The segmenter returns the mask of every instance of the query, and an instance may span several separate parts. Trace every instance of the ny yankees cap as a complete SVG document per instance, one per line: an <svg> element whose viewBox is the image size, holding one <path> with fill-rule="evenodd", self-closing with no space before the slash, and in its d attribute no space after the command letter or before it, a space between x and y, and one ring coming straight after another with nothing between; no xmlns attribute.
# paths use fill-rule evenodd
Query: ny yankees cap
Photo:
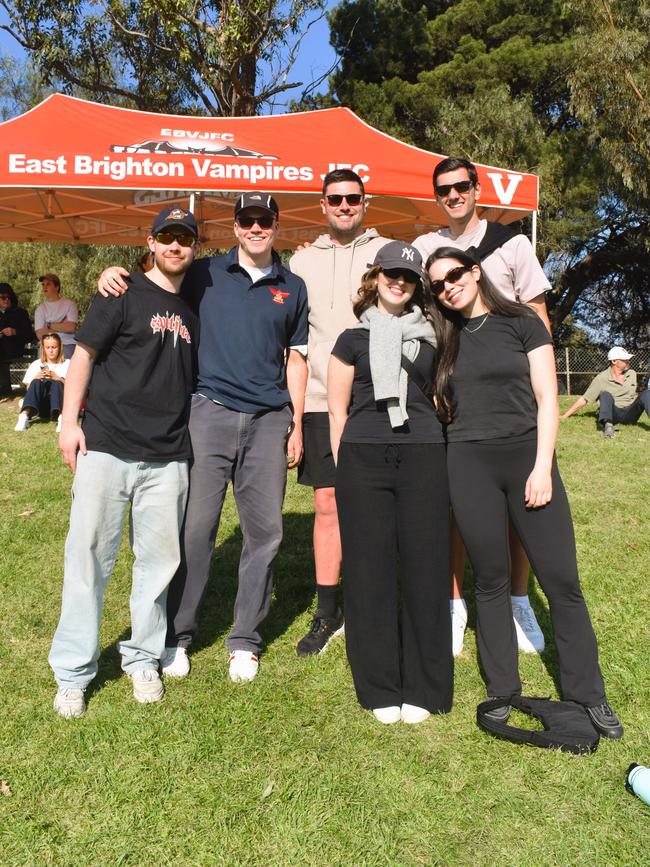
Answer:
<svg viewBox="0 0 650 867"><path fill-rule="evenodd" d="M236 219L240 212L246 209L255 207L268 212L277 218L279 215L279 208L277 202L270 194L254 191L242 193L236 200L234 214Z"/></svg>
<svg viewBox="0 0 650 867"><path fill-rule="evenodd" d="M155 217L151 232L152 235L172 227L180 227L188 232L195 237L198 237L198 227L194 215L189 211L176 205L165 208Z"/></svg>
<svg viewBox="0 0 650 867"><path fill-rule="evenodd" d="M416 248L409 244L399 241L392 241L380 248L375 257L374 263L368 267L376 266L380 266L382 270L399 269L412 273L416 279L421 279L422 275L422 259L420 254Z"/></svg>

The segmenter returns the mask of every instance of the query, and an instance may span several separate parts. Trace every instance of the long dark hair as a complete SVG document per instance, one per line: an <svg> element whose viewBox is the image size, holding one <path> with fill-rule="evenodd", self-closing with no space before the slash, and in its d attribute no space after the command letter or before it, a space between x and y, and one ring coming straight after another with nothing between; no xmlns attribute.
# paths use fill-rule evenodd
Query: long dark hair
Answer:
<svg viewBox="0 0 650 867"><path fill-rule="evenodd" d="M428 312L432 321L437 340L437 364L435 382L438 415L443 423L451 423L453 419L453 391L450 380L458 355L461 333L465 320L459 311L452 310L444 306L432 291L429 270L433 263L441 259L452 259L469 268L480 265L477 259L469 253L453 247L441 247L433 252L428 258L425 265L425 289L427 297L432 298L433 302ZM509 318L538 315L525 304L520 304L510 301L496 289L482 270L478 283L479 295L488 312Z"/></svg>
<svg viewBox="0 0 650 867"><path fill-rule="evenodd" d="M363 312L372 306L376 306L378 297L377 279L379 274L383 269L380 265L374 265L363 275L361 285L358 291L357 298L353 305L353 313L359 320ZM411 312L414 306L418 306L426 316L430 305L428 298L428 294L421 279L417 279L413 294L404 308L405 312Z"/></svg>

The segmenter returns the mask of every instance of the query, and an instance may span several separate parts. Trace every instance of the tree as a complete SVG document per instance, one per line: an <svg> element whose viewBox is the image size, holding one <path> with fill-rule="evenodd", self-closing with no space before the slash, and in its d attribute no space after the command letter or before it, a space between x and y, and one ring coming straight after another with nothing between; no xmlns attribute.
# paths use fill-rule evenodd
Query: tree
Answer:
<svg viewBox="0 0 650 867"><path fill-rule="evenodd" d="M640 5L627 0L539 0L345 0L330 13L331 39L342 61L331 81L330 100L345 103L376 127L427 149L538 173L541 180L539 253L555 289L548 302L556 331L570 313L587 326L597 327L603 338L626 336L631 342L648 346L648 300L644 282L648 267L650 209L645 186L649 175L647 119L648 43L647 0L641 2L641 18L634 24ZM621 61L614 46L603 60L614 17ZM642 175L639 185L631 179Z"/></svg>
<svg viewBox="0 0 650 867"><path fill-rule="evenodd" d="M288 82L288 76L307 28L322 14L325 0L137 0L103 0L82 4L68 0L0 0L9 17L9 24L1 26L28 52L46 84L58 84L64 91L99 101L108 101L144 110L166 112L195 112L213 115L254 115L267 100L303 82Z"/></svg>

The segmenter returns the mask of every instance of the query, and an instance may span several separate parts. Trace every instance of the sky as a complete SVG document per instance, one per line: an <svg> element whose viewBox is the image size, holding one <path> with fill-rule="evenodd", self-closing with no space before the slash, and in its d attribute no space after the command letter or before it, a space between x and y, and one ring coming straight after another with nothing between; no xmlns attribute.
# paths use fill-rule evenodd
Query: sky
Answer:
<svg viewBox="0 0 650 867"><path fill-rule="evenodd" d="M299 99L305 86L325 73L335 61L335 54L329 43L329 27L326 19L322 18L311 27L302 42L296 64L293 66L288 81L302 81L304 85L277 96L270 113L277 114L287 111L290 101ZM0 53L21 57L25 56L17 43L6 31L0 30ZM7 24L8 20L5 10L0 7L0 24ZM330 10L337 5L338 0L326 0L326 9ZM324 92L328 88L325 80L315 92Z"/></svg>

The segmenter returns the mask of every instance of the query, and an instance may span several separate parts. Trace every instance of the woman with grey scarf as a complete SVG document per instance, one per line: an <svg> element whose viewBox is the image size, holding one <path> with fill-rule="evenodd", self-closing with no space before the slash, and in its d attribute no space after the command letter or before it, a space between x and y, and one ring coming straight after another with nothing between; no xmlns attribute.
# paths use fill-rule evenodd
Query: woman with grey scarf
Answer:
<svg viewBox="0 0 650 867"><path fill-rule="evenodd" d="M340 334L329 361L328 398L332 451L337 465L336 494L343 552L346 647L358 700L382 723L421 723L433 713L447 713L452 707L453 667L448 599L449 508L444 439L432 398L436 340L428 318L421 279L422 261L417 249L396 240L381 248L363 279L354 311L360 324Z"/></svg>

